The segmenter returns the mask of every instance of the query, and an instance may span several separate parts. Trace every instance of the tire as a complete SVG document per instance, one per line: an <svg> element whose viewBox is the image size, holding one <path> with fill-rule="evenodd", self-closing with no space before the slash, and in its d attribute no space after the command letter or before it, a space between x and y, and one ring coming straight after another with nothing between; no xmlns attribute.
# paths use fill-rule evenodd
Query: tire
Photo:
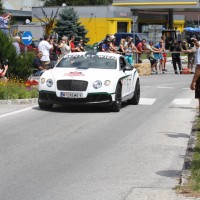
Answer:
<svg viewBox="0 0 200 200"><path fill-rule="evenodd" d="M47 104L38 102L38 104L40 108L41 109L45 110L49 110L53 108L53 104Z"/></svg>
<svg viewBox="0 0 200 200"><path fill-rule="evenodd" d="M134 95L132 98L133 99L128 100L128 104L129 103L132 105L138 105L139 104L140 96L140 83L138 78L137 80L135 88Z"/></svg>
<svg viewBox="0 0 200 200"><path fill-rule="evenodd" d="M112 108L111 108L113 112L119 112L121 108L122 100L122 87L120 83L118 83L116 88L115 95L115 101L112 106Z"/></svg>

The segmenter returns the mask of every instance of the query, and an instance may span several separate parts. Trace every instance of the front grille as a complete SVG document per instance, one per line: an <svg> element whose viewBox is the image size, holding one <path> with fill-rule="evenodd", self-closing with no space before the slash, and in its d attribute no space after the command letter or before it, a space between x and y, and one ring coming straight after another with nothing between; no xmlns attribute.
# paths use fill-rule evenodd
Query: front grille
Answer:
<svg viewBox="0 0 200 200"><path fill-rule="evenodd" d="M57 88L58 90L69 91L86 91L88 84L88 82L87 81L73 80L58 80L57 83Z"/></svg>

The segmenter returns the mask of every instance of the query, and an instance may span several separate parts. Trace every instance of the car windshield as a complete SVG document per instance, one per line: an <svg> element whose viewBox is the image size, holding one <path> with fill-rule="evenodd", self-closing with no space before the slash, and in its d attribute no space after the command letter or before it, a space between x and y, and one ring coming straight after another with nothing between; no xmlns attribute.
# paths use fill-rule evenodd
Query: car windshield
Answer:
<svg viewBox="0 0 200 200"><path fill-rule="evenodd" d="M116 69L117 63L117 58L113 56L105 55L79 55L73 54L75 55L68 55L62 59L61 60L57 65L56 68L82 68L86 69L90 68L103 69Z"/></svg>

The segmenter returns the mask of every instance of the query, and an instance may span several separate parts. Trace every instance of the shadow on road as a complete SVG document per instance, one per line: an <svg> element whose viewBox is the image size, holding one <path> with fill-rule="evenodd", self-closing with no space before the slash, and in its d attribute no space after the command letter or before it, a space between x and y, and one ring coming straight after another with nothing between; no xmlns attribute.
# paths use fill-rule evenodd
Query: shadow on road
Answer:
<svg viewBox="0 0 200 200"><path fill-rule="evenodd" d="M172 178L180 178L181 174L181 170L165 170L163 171L159 171L155 173L158 174L158 175Z"/></svg>

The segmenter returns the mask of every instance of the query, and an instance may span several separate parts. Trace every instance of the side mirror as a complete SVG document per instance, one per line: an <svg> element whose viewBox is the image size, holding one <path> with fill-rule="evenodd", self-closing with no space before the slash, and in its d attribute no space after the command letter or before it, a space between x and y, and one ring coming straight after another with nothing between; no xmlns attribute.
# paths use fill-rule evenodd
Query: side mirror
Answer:
<svg viewBox="0 0 200 200"><path fill-rule="evenodd" d="M123 69L124 73L126 71L132 71L134 67L132 66L125 66Z"/></svg>

